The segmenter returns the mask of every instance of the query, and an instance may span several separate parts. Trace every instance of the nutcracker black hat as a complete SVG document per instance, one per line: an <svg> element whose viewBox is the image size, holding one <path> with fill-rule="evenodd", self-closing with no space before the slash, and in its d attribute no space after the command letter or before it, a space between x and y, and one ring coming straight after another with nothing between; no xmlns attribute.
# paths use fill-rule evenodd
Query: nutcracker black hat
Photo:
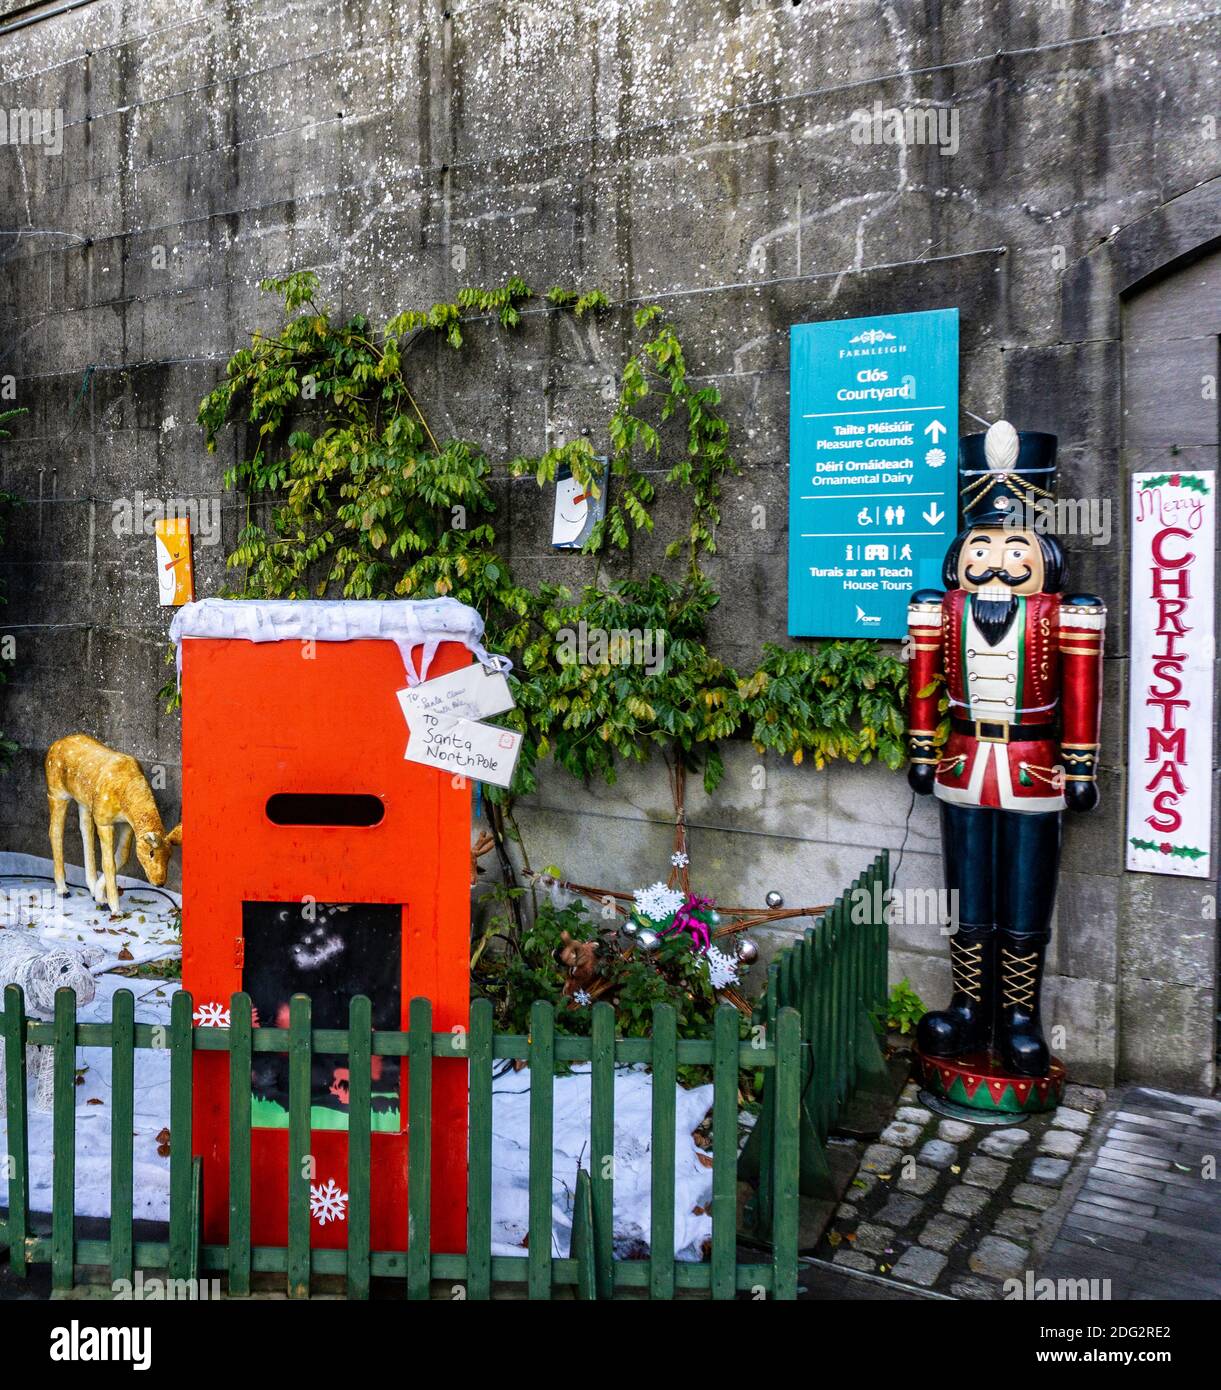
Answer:
<svg viewBox="0 0 1221 1390"><path fill-rule="evenodd" d="M1008 421L998 420L986 432L967 435L960 440L959 485L964 527L976 525L1002 525L1015 508L1033 510L1054 498L1057 437L1051 434L1031 431L1017 431Z"/></svg>

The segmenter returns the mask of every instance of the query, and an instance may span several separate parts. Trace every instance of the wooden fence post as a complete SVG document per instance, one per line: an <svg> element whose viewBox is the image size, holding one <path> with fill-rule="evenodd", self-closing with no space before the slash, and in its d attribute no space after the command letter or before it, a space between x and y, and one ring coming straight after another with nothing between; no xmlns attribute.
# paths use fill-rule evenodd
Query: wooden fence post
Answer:
<svg viewBox="0 0 1221 1390"><path fill-rule="evenodd" d="M577 1263L577 1298L583 1300L594 1300L598 1297L596 1277L593 1232L594 1220L590 1176L587 1170L579 1169L577 1173L574 1201L572 1233L570 1255Z"/></svg>
<svg viewBox="0 0 1221 1390"><path fill-rule="evenodd" d="M229 1085L228 1292L231 1297L244 1297L250 1294L252 1261L251 1238L251 1209L252 1005L249 995L241 992L231 995L228 1069Z"/></svg>
<svg viewBox="0 0 1221 1390"><path fill-rule="evenodd" d="M74 1230L76 1069L76 999L74 990L64 988L56 991L54 1010L54 1059L52 1217L52 1285L58 1291L71 1289L74 1282L75 1235Z"/></svg>
<svg viewBox="0 0 1221 1390"><path fill-rule="evenodd" d="M537 999L531 1007L529 1049L530 1091L529 1140L528 1255L527 1280L528 1297L532 1299L550 1299L552 1295L552 1226L554 1079L554 1013L552 1005Z"/></svg>
<svg viewBox="0 0 1221 1390"><path fill-rule="evenodd" d="M801 1077L800 1054L800 1017L796 1010L787 1008L781 1011L777 1020L775 1086L777 1100L773 1156L774 1177L772 1194L773 1296L780 1301L796 1299L799 1211L799 1173L800 1151L799 1118Z"/></svg>
<svg viewBox="0 0 1221 1390"><path fill-rule="evenodd" d="M5 1047L7 1146L16 1167L8 1182L8 1214L6 1224L10 1266L16 1277L25 1277L27 1270L29 1171L27 1092L26 1026L23 991L14 983L4 989L3 1035Z"/></svg>
<svg viewBox="0 0 1221 1390"><path fill-rule="evenodd" d="M115 992L112 1003L111 1036L111 1192L110 1215L110 1275L112 1282L133 1279L133 1140L134 1116L134 996L129 989Z"/></svg>
<svg viewBox="0 0 1221 1390"><path fill-rule="evenodd" d="M168 1271L171 1278L182 1279L189 1277L191 1232L190 1215L192 1180L192 1152L193 1000L190 991L180 990L172 998L169 1036L170 1060L170 1200Z"/></svg>
<svg viewBox="0 0 1221 1390"><path fill-rule="evenodd" d="M614 1292L614 1268L613 1245L615 1022L614 1010L608 1002L593 1004L591 1030L591 1173L593 1236L598 1299L612 1299Z"/></svg>
<svg viewBox="0 0 1221 1390"><path fill-rule="evenodd" d="M493 1112L493 1009L490 1000L480 999L472 1002L470 1018L469 1058L469 1109L470 1117L468 1175L467 1266L467 1297L485 1301L491 1297L492 1118Z"/></svg>
<svg viewBox="0 0 1221 1390"><path fill-rule="evenodd" d="M289 1004L289 1045L288 1225L287 1290L289 1298L308 1298L310 1293L311 1258L310 1243L310 1199L311 1178L315 1176L310 1144L312 1049L312 1007L310 999L302 994L293 994Z"/></svg>
<svg viewBox="0 0 1221 1390"><path fill-rule="evenodd" d="M407 1297L412 1300L427 1300L431 1287L432 1118L432 1005L429 999L415 998L410 1002L409 1021L410 1027L408 1093L408 1214Z"/></svg>
<svg viewBox="0 0 1221 1390"><path fill-rule="evenodd" d="M348 1058L349 1087L348 1164L347 1182L349 1195L348 1228L347 1289L348 1298L363 1300L369 1298L370 1272L372 1064L372 1012L370 999L362 994L351 998L349 1007Z"/></svg>

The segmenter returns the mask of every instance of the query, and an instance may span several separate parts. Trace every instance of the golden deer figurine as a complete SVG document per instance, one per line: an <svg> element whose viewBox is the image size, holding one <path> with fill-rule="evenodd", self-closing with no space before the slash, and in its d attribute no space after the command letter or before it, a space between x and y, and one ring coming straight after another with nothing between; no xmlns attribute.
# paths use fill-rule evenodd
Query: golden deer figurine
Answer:
<svg viewBox="0 0 1221 1390"><path fill-rule="evenodd" d="M87 735L76 734L58 740L49 748L45 762L56 894L67 894L63 850L65 821L70 800L77 803L84 854L85 877L96 901L100 906L104 894L112 914L120 909L116 874L128 861L133 839L138 859L151 885L164 885L173 845L181 845L181 823L166 834L150 788L135 757L113 751ZM92 834L96 828L100 845L102 873L97 872ZM117 854L115 840L116 825L120 836Z"/></svg>

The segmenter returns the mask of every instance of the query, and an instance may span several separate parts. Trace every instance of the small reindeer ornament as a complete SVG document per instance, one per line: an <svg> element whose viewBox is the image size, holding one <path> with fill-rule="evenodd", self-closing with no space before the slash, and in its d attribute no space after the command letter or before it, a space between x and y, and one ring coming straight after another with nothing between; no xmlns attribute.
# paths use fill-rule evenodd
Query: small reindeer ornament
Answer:
<svg viewBox="0 0 1221 1390"><path fill-rule="evenodd" d="M48 751L45 765L56 893L67 894L63 850L64 829L69 803L76 801L83 845L85 875L96 902L100 905L104 897L112 913L119 910L118 870L126 864L134 841L137 857L151 885L165 884L172 847L181 843L181 823L166 834L147 780L134 757L113 751L87 735L75 734L56 741ZM96 871L93 837L95 828L101 850L101 874Z"/></svg>

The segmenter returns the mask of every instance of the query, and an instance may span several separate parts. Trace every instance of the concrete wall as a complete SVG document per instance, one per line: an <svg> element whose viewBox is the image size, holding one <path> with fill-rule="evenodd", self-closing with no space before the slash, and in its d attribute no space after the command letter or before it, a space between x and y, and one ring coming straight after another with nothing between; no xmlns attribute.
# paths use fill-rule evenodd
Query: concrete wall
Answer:
<svg viewBox="0 0 1221 1390"><path fill-rule="evenodd" d="M1 561L19 653L0 724L23 745L0 802L0 845L22 851L45 845L39 756L53 737L80 727L167 768L166 801L176 810L178 722L157 706L167 617L156 607L150 540L115 537L112 500L135 495L218 498L225 458L205 455L193 415L228 354L274 315L255 289L259 277L312 265L333 303L377 317L519 272L540 289L557 282L604 289L619 306L657 298L684 334L693 367L723 390L744 475L727 489L721 552L711 568L723 594L717 637L725 659L746 667L764 640L785 640L788 326L796 321L958 304L962 319L962 404L974 413L1060 434L1064 493L1121 499L1122 293L1158 268L1157 246L1173 242L1184 255L1216 233L1192 194L1216 176L1214 27L1206 0L976 0L889 4L764 0L491 0L292 0L283 4L102 0L0 35L0 105L64 109L63 153L0 147L2 362L30 414L3 453L3 486L25 498ZM1048 1010L1077 1076L1209 1085L1214 974L1199 948L1182 971L1135 947L1134 918L1216 942L1193 914L1202 886L1147 879L1129 891L1122 872L1124 551L1070 543L1076 585L1112 602L1102 812L1070 827ZM733 749L722 795L691 803L698 883L724 900L757 901L773 886L792 904L825 901L882 846L904 847L900 883L939 882L935 815L885 770L768 766L766 790L752 789L753 752ZM477 331L464 361L420 359L421 387L433 429L482 440L493 458L540 451L559 432L605 422L601 387L629 343L629 314L622 307L600 323L578 326L533 313L518 340ZM528 815L534 861L631 884L665 872L665 780L659 767L585 794L553 777ZM960 113L959 151L852 144L850 113L937 100ZM551 554L538 491L523 481L500 491L515 570L528 580L587 577L588 561ZM928 927L896 930L893 970L937 1003L947 982L944 942ZM216 592L223 574L223 546L197 553L201 592ZM658 564L657 547L640 545L631 563L640 572ZM768 507L768 530L748 525L756 501ZM227 498L227 544L243 513Z"/></svg>

